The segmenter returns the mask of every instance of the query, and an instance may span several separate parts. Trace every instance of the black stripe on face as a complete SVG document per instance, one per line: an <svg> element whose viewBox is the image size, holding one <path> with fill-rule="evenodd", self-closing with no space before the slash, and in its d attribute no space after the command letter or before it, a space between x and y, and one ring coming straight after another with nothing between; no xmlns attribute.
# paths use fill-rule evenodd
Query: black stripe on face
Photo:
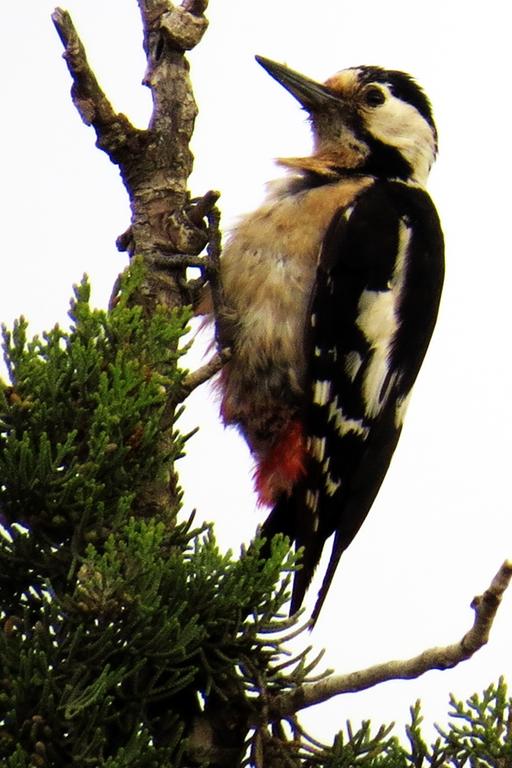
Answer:
<svg viewBox="0 0 512 768"><path fill-rule="evenodd" d="M398 149L380 141L361 129L360 135L370 149L369 157L355 168L349 168L329 164L328 169L329 176L311 175L311 181L309 186L332 182L332 173L336 173L340 176L362 175L369 175L381 179L397 179L401 181L407 181L412 178L413 170L411 165L404 157Z"/></svg>
<svg viewBox="0 0 512 768"><path fill-rule="evenodd" d="M413 171L411 164L407 161L398 149L382 142L368 134L365 138L366 142L370 148L370 153L367 159L359 171L379 178L398 179L405 181L411 178Z"/></svg>

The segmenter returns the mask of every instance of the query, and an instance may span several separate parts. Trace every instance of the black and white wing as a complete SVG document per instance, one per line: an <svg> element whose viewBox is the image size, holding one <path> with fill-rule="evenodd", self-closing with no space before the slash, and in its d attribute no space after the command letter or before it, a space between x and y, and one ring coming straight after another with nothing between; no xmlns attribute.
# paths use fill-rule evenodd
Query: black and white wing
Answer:
<svg viewBox="0 0 512 768"><path fill-rule="evenodd" d="M425 355L436 320L444 274L443 236L435 208L424 190L400 182L377 181L348 209L336 213L324 239L306 335L308 374L303 417L308 459L306 475L290 496L281 498L266 522L267 530L282 529L304 550L301 569L295 575L291 607L292 614L300 607L327 539L334 533L331 557L312 617L316 621L341 555L358 532L381 486L399 437L409 395Z"/></svg>

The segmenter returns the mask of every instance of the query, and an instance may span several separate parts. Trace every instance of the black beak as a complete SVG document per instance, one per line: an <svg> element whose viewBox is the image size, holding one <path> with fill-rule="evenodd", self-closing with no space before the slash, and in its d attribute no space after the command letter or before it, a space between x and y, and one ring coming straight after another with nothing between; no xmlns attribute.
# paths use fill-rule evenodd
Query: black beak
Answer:
<svg viewBox="0 0 512 768"><path fill-rule="evenodd" d="M329 106L340 105L340 99L322 84L318 83L283 65L268 59L260 56L256 56L256 61L279 83L290 93L294 96L307 111L312 112L328 108Z"/></svg>

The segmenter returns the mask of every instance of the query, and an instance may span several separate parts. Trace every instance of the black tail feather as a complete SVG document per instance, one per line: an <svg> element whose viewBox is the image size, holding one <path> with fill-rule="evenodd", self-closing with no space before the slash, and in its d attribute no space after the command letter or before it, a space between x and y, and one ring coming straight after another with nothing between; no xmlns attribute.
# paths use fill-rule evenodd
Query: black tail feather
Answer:
<svg viewBox="0 0 512 768"><path fill-rule="evenodd" d="M260 553L263 558L269 557L272 538L279 533L288 537L297 550L303 548L301 558L294 576L290 609L290 615L294 614L300 609L321 556L324 541L315 536L313 531L305 528L305 522L311 523L309 515L304 515L304 508L303 495L298 489L290 496L283 494L270 512L261 529L261 534L266 540Z"/></svg>
<svg viewBox="0 0 512 768"><path fill-rule="evenodd" d="M315 626L317 620L324 603L332 582L337 566L342 555L346 548L339 533L335 533L334 539L329 563L323 579L311 617L311 629Z"/></svg>
<svg viewBox="0 0 512 768"><path fill-rule="evenodd" d="M322 553L322 546L318 546L318 541L314 540L304 547L299 565L299 570L295 572L290 609L290 615L295 614L301 607L306 593L309 587Z"/></svg>

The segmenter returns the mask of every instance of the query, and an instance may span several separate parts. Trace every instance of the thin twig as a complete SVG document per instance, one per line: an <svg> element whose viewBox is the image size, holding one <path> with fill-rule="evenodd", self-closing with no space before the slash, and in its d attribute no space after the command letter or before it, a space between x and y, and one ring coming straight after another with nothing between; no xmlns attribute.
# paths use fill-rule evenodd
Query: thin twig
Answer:
<svg viewBox="0 0 512 768"><path fill-rule="evenodd" d="M201 197L193 199L187 210L188 217L193 225L197 226L202 226L203 221L214 208L220 196L220 192L214 190L210 190Z"/></svg>
<svg viewBox="0 0 512 768"><path fill-rule="evenodd" d="M226 326L225 317L225 305L223 288L220 271L220 260L222 248L221 242L220 219L220 211L214 206L207 215L209 239L207 250L208 260L208 279L212 300L213 312L215 320L215 338L218 350L222 350L229 347L231 343L230 335Z"/></svg>
<svg viewBox="0 0 512 768"><path fill-rule="evenodd" d="M212 378L215 374L219 372L230 356L230 351L225 349L221 352L217 353L204 365L189 374L184 380L179 401L180 403L187 397L198 387Z"/></svg>
<svg viewBox="0 0 512 768"><path fill-rule="evenodd" d="M276 697L271 704L272 718L280 719L292 713L320 703L339 695L364 690L390 680L416 678L433 669L449 669L468 659L487 643L492 625L503 595L512 578L512 561L505 561L487 589L481 596L475 597L471 605L475 612L475 619L472 627L459 642L443 647L436 647L429 649L414 657L404 660L394 660L344 675L335 675L317 683L304 685L289 694Z"/></svg>

